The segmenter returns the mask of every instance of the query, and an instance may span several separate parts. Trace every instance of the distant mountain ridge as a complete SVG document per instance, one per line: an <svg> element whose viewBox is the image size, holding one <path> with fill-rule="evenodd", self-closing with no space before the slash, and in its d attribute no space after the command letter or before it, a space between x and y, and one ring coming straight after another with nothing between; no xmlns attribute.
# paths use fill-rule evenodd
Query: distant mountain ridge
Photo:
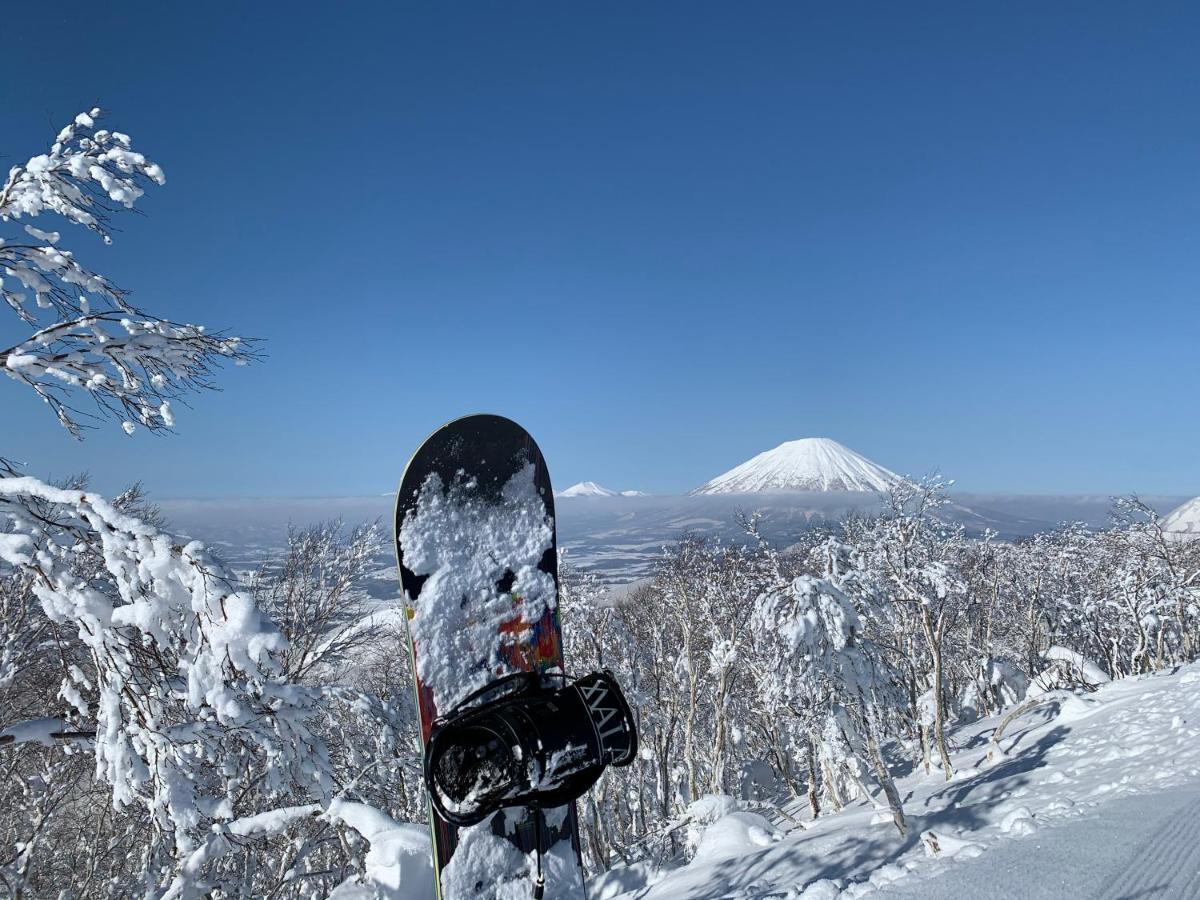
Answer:
<svg viewBox="0 0 1200 900"><path fill-rule="evenodd" d="M556 492L555 496L559 498L588 497L643 497L648 495L640 491L630 490L614 491L593 481L583 481L572 485L562 491Z"/></svg>
<svg viewBox="0 0 1200 900"><path fill-rule="evenodd" d="M844 491L853 492L885 492L902 479L898 475L830 438L807 438L783 443L774 449L761 453L690 492L691 496L711 494L742 493L783 493Z"/></svg>
<svg viewBox="0 0 1200 900"><path fill-rule="evenodd" d="M583 481L572 485L564 490L556 492L555 496L563 498L586 496L596 496L609 497L618 496L618 492L611 490L592 481Z"/></svg>

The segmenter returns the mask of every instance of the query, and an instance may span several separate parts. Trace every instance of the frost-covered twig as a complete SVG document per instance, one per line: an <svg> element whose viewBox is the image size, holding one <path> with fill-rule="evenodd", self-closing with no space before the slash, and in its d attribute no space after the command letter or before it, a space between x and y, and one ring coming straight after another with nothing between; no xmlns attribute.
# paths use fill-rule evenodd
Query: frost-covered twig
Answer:
<svg viewBox="0 0 1200 900"><path fill-rule="evenodd" d="M130 434L139 424L151 431L170 430L175 419L170 403L189 393L213 387L209 377L222 360L242 364L258 357L252 341L153 316L131 305L125 292L78 262L73 253L58 246L62 235L26 224L22 239L0 240L0 297L25 324L37 329L30 337L0 352L0 370L31 389L49 405L62 425L78 439L88 416L116 418ZM95 127L100 109L81 114L59 134L49 151L11 169L0 195L0 223L54 213L111 241L111 215L132 208L148 185L166 183L161 167L133 149L128 135ZM70 398L87 396L96 404L92 415L77 408Z"/></svg>
<svg viewBox="0 0 1200 900"><path fill-rule="evenodd" d="M0 361L9 377L31 388L51 407L61 424L76 438L81 434L81 419L89 415L71 406L72 388L93 399L99 415L119 419L130 434L138 424L154 432L169 429L176 423L171 403L187 392L213 388L210 378L216 361L223 358L241 364L256 356L236 337L208 334L203 327L114 314L86 316L46 328L7 350L0 350Z"/></svg>
<svg viewBox="0 0 1200 900"><path fill-rule="evenodd" d="M364 613L363 595L357 586L367 572L383 543L378 523L353 528L344 536L341 522L335 521L289 531L287 555L259 569L251 581L251 590L258 606L271 616L288 640L288 648L280 659L289 677L304 681L320 670L331 679L336 668L352 663L355 650L375 639L381 629L378 623Z"/></svg>
<svg viewBox="0 0 1200 900"><path fill-rule="evenodd" d="M5 218L33 217L45 212L56 212L72 223L82 225L108 239L110 216L120 208L130 209L143 194L146 183L166 184L162 168L133 149L130 137L119 132L96 128L96 121L103 116L99 107L76 116L73 122L61 130L47 153L35 156L22 165L13 167L0 194L0 214Z"/></svg>

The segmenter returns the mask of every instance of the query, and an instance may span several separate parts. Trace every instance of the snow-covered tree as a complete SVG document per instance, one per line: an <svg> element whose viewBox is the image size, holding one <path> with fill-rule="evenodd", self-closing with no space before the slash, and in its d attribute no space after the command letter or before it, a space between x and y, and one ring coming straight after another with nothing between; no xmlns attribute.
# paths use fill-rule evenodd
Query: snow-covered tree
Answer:
<svg viewBox="0 0 1200 900"><path fill-rule="evenodd" d="M1119 601L1128 614L1132 632L1137 635L1137 642L1129 658L1129 671L1136 673L1160 669L1168 665L1189 661L1196 656L1200 628L1200 567L1196 564L1194 542L1180 541L1167 534L1156 511L1137 496L1118 499L1115 506L1117 550L1121 557Z"/></svg>
<svg viewBox="0 0 1200 900"><path fill-rule="evenodd" d="M899 702L881 653L873 652L866 640L862 622L852 600L827 577L800 575L788 581L778 567L772 584L756 598L751 626L759 638L760 671L757 682L766 711L787 712L799 719L808 730L806 756L816 755L825 764L830 781L847 772L856 784L872 780L883 794L901 835L907 828L901 803L883 754L884 724ZM836 559L845 549L832 543L820 549L827 558ZM809 798L814 814L819 810L812 783ZM815 781L815 766L809 761L810 780ZM835 579L839 572L832 566L827 574Z"/></svg>
<svg viewBox="0 0 1200 900"><path fill-rule="evenodd" d="M900 636L910 648L913 638L920 638L928 671L928 691L917 700L923 735L928 727L945 778L950 778L952 770L946 735L948 719L946 681L949 668L945 652L948 641L966 601L966 584L955 562L962 529L949 529L935 517L936 510L945 502L944 484L937 478L920 482L900 481L891 488L883 513L861 527L855 536L870 576L866 581L872 591L882 592L893 606Z"/></svg>
<svg viewBox="0 0 1200 900"><path fill-rule="evenodd" d="M289 555L243 585L200 543L173 539L137 488L110 502L77 482L51 486L0 460L0 767L0 783L0 883L11 896L67 891L89 896L322 895L371 866L359 847L399 827L380 807L416 810L411 708L367 689L383 668L373 654L385 629L367 616L354 585L377 542L370 528L342 540L331 526L293 535ZM61 424L78 439L87 425L114 418L126 432L171 430L177 400L206 386L220 362L244 363L255 355L251 343L195 325L178 324L133 307L125 293L60 246L63 235L28 221L49 214L110 240L110 216L135 204L147 186L165 181L160 167L135 150L128 135L98 127L99 110L90 110L61 131L48 151L12 168L0 194L0 222L14 228L0 243L0 296L27 335L0 352L0 369L47 402Z"/></svg>

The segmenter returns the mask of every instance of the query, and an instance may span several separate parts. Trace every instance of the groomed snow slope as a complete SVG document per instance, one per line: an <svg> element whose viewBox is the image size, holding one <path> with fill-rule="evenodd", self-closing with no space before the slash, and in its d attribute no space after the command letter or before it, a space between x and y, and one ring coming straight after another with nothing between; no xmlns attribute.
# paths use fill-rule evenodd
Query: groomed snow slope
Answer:
<svg viewBox="0 0 1200 900"><path fill-rule="evenodd" d="M835 441L827 438L808 438L788 442L758 455L692 491L691 495L733 493L768 493L814 491L886 492L900 477Z"/></svg>
<svg viewBox="0 0 1200 900"><path fill-rule="evenodd" d="M1183 536L1195 536L1200 537L1200 496L1183 503L1162 519L1163 529L1173 534Z"/></svg>
<svg viewBox="0 0 1200 900"><path fill-rule="evenodd" d="M1035 898L1200 897L1200 663L1170 673L1118 681L1089 694L1051 692L1043 703L1011 723L1000 743L1005 754L989 763L988 740L1000 718L983 720L953 733L955 777L947 784L938 775L910 774L897 780L909 819L909 836L901 838L893 825L863 802L811 823L802 802L787 807L788 814L806 823L804 830L777 814L771 824L785 835L773 842L728 822L711 852L672 872L649 876L635 869L616 869L593 882L588 896L594 899L770 897L810 900L864 897L944 898L993 897ZM940 853L929 850L931 831Z"/></svg>

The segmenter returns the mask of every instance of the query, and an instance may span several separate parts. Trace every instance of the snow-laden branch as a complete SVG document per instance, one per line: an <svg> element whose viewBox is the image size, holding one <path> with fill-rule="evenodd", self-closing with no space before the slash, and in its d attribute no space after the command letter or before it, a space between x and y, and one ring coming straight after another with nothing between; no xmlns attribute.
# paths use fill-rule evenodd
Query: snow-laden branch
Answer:
<svg viewBox="0 0 1200 900"><path fill-rule="evenodd" d="M25 324L36 329L30 337L0 351L0 370L39 395L73 436L79 438L86 417L116 418L130 434L139 424L152 432L170 429L175 418L170 403L191 392L211 388L210 376L223 360L243 364L256 357L252 341L158 318L134 307L120 288L78 262L72 252L58 247L62 234L25 224L22 236L0 240L0 298ZM54 213L111 241L111 215L133 207L149 185L166 183L161 167L134 149L128 135L95 127L101 110L82 113L60 133L48 152L12 168L0 194L0 223ZM93 413L78 409L72 399L89 397L95 405Z"/></svg>
<svg viewBox="0 0 1200 900"><path fill-rule="evenodd" d="M108 239L108 219L119 207L130 209L143 194L146 182L165 185L165 176L161 167L133 149L129 135L94 127L103 112L96 108L76 116L75 120L60 131L48 153L34 156L23 165L13 167L0 194L0 213L5 217L36 216L44 212L56 212L72 223L85 226Z"/></svg>
<svg viewBox="0 0 1200 900"><path fill-rule="evenodd" d="M25 743L35 743L45 746L52 746L59 742L74 741L89 741L96 736L94 732L74 730L64 719L56 717L48 717L9 724L0 731L0 746Z"/></svg>
<svg viewBox="0 0 1200 900"><path fill-rule="evenodd" d="M50 622L75 630L91 662L89 675L72 666L59 694L72 709L61 730L93 732L97 776L111 787L115 807L142 804L181 850L189 851L216 813L231 802L207 769L213 762L235 760L281 791L298 784L319 796L331 786L324 744L309 731L315 692L282 681L276 656L286 648L283 636L198 542L181 544L93 493L55 487L28 477L0 477L0 518L8 523L0 538L0 564L32 575L33 592Z"/></svg>
<svg viewBox="0 0 1200 900"><path fill-rule="evenodd" d="M171 403L189 391L212 388L210 379L215 362L223 357L241 364L254 356L237 337L208 334L202 326L179 325L151 318L108 314L85 316L44 329L0 354L6 375L34 390L53 410L61 424L78 438L81 430L79 419L87 415L71 405L72 388L93 399L99 413L122 421L123 428L131 434L138 423L152 431L170 429L175 421Z"/></svg>
<svg viewBox="0 0 1200 900"><path fill-rule="evenodd" d="M238 839L255 838L270 838L281 834L298 821L320 815L323 808L318 804L305 804L266 811L218 825L184 860L177 875L163 896L161 900L178 900L206 895L208 886L203 879L204 873L216 860L234 850Z"/></svg>
<svg viewBox="0 0 1200 900"><path fill-rule="evenodd" d="M346 881L347 886L365 887L372 896L394 896L397 891L416 892L433 881L429 832L424 826L396 821L377 807L339 797L325 805L307 804L273 809L218 825L186 858L161 900L186 900L207 895L211 887L204 875L216 861L250 840L262 841L283 835L299 823L314 819L352 831L370 845L362 861L364 872Z"/></svg>

